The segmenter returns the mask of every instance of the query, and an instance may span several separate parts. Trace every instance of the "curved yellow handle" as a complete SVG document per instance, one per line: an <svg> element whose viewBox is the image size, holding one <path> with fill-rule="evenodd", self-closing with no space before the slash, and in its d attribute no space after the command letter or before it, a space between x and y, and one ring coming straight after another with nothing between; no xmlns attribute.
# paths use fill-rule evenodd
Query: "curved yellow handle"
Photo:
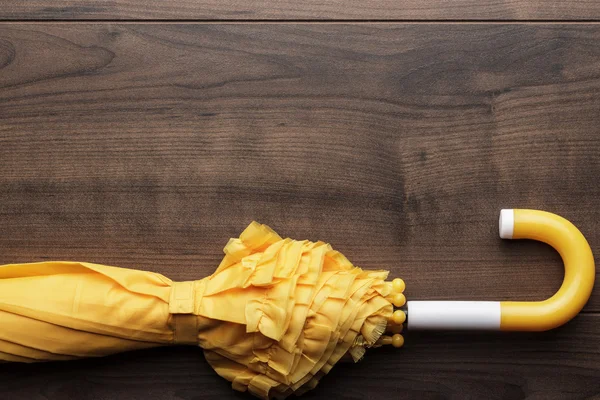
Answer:
<svg viewBox="0 0 600 400"><path fill-rule="evenodd" d="M591 294L595 278L595 268L593 255L588 243L580 231L569 221L555 214L536 210L520 209L513 210L502 210L500 220L500 237L508 239L531 239L545 242L557 250L563 259L565 271L564 280L559 290L547 300L535 302L514 302L508 301L500 303L500 329L506 331L542 331L551 329L562 325L577 315L587 302Z"/></svg>

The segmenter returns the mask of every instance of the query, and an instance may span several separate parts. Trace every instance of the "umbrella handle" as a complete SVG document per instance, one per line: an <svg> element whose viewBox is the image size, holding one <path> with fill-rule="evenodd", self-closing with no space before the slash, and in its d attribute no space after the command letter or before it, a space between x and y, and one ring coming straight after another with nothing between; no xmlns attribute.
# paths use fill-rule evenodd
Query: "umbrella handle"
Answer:
<svg viewBox="0 0 600 400"><path fill-rule="evenodd" d="M407 302L408 312L408 327L412 329L475 329L513 331L545 331L562 325L578 314L587 302L591 294L595 277L595 268L593 255L588 243L580 231L569 221L557 215L543 211L523 209L505 209L500 212L499 227L500 237L504 239L531 239L545 242L557 250L563 259L565 271L563 283L557 292L546 300L533 302L495 301L411 301Z"/></svg>

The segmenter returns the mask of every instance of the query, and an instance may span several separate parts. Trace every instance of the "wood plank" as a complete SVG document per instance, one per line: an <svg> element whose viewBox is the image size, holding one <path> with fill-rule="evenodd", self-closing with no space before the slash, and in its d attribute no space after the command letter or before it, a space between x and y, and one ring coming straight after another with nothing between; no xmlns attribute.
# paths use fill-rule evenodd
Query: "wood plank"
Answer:
<svg viewBox="0 0 600 400"><path fill-rule="evenodd" d="M409 299L541 299L554 293L562 280L562 267L558 255L544 244L503 242L497 238L497 213L504 207L538 208L559 213L577 224L595 249L600 241L600 79L600 25L331 25L299 24L35 25L1 26L0 31L0 218L0 263L61 259L79 260L157 271L181 281L207 276L219 264L224 244L254 218L291 237L327 240L362 268L388 268L407 281ZM597 290L585 310L600 311L600 295Z"/></svg>
<svg viewBox="0 0 600 400"><path fill-rule="evenodd" d="M28 1L16 0L4 0L0 12L0 20L157 20L325 20L513 20L556 20L567 21L600 19L600 4L592 2L549 0L456 0L451 2L443 0L429 0L425 1L413 0L399 2L392 0L372 0L368 2L356 0L346 1L338 0L325 2L314 0L301 1L281 0L276 2L264 0L249 1L191 0L179 1L141 0L96 0L92 2L80 0L59 0L55 1L41 0Z"/></svg>
<svg viewBox="0 0 600 400"><path fill-rule="evenodd" d="M359 399L395 399L399 397L406 400L453 399L522 399L573 400L598 398L600 392L600 315L585 314L563 327L551 332L528 334L478 334L450 333L426 334L410 333L405 347L401 349L381 349L368 352L364 360L357 364L338 364L314 391L306 393L302 398ZM84 398L91 400L200 399L253 398L234 394L229 383L216 375L204 360L200 348L176 347L137 352L99 359L72 362L0 366L0 397L15 400Z"/></svg>

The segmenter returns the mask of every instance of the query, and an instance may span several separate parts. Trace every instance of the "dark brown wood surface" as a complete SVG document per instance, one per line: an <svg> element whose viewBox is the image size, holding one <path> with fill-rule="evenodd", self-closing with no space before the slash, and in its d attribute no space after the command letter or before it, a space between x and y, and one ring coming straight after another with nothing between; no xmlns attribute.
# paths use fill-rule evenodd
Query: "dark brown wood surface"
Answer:
<svg viewBox="0 0 600 400"><path fill-rule="evenodd" d="M552 294L562 282L561 258L546 245L529 242L504 242L497 238L497 219L500 208L540 208L566 216L582 230L597 253L600 239L600 24L481 24L171 23L0 23L0 263L61 259L80 260L160 272L178 281L204 277L218 265L224 244L255 218L289 237L327 240L362 268L388 268L406 280L408 299L542 299ZM373 352L361 364L338 366L308 398L455 399L586 399L600 396L600 296L596 290L583 314L559 330L540 334L409 334L404 350ZM197 348L169 348L72 363L0 367L0 399L169 399L242 398L211 371Z"/></svg>
<svg viewBox="0 0 600 400"><path fill-rule="evenodd" d="M180 0L176 1L150 0L3 0L0 4L0 18L14 20L38 20L42 19L57 20L114 20L183 20L377 20L559 20L563 21L582 20L600 20L600 4L595 1L561 0L410 0L401 1L391 0L334 0L330 1L308 0L303 1L287 0L270 1L266 0Z"/></svg>

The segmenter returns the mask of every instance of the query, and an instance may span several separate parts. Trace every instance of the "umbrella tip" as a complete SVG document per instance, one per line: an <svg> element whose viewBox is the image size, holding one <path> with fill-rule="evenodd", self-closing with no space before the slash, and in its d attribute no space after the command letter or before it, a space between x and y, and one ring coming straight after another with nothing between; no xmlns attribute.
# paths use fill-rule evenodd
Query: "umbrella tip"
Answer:
<svg viewBox="0 0 600 400"><path fill-rule="evenodd" d="M383 336L377 341L376 345L391 345L395 348L399 348L403 346L404 344L404 337L400 334L395 334L392 336Z"/></svg>
<svg viewBox="0 0 600 400"><path fill-rule="evenodd" d="M394 324L399 325L403 324L406 320L406 313L402 310L396 310L392 315L391 320Z"/></svg>
<svg viewBox="0 0 600 400"><path fill-rule="evenodd" d="M395 278L391 283L391 285L388 281L387 285L391 286L390 294L387 296L387 300L391 302L396 307L403 307L406 303L406 299L403 293L406 286L404 281L399 278Z"/></svg>

